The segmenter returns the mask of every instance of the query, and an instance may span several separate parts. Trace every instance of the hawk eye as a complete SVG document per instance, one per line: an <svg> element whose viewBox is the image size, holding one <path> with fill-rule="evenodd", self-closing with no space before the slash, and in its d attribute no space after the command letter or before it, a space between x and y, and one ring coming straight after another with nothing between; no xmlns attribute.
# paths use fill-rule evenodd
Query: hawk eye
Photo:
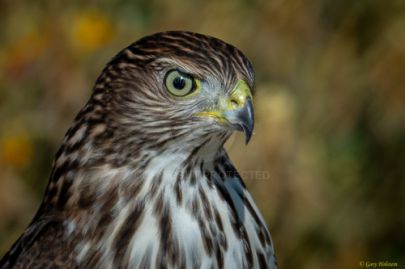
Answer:
<svg viewBox="0 0 405 269"><path fill-rule="evenodd" d="M185 96L192 92L195 88L196 84L194 79L191 75L181 72L177 70L171 70L166 74L165 79L165 85L170 94L180 97L181 97Z"/></svg>

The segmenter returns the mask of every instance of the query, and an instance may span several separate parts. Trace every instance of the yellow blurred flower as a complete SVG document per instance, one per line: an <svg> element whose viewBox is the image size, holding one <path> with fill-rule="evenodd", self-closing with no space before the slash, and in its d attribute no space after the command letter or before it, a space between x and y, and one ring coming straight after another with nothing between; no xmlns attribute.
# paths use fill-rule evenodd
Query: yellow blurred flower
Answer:
<svg viewBox="0 0 405 269"><path fill-rule="evenodd" d="M75 47L79 52L84 53L92 52L91 51L101 47L112 39L113 33L113 27L111 22L106 16L99 12L92 11L87 13L82 13L74 17L72 25L72 40Z"/></svg>
<svg viewBox="0 0 405 269"><path fill-rule="evenodd" d="M28 136L22 133L18 133L20 134L10 135L4 136L0 141L0 159L5 165L18 168L25 167L29 163L32 156L33 151L33 147L32 143L28 137Z"/></svg>

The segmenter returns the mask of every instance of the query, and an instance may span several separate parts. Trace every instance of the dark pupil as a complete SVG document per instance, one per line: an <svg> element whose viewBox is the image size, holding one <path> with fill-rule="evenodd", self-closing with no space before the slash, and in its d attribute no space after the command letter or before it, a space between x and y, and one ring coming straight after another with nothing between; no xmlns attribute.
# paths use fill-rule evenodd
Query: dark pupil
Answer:
<svg viewBox="0 0 405 269"><path fill-rule="evenodd" d="M179 90L183 89L185 87L186 83L184 78L182 77L177 77L173 80L173 84L174 88L178 89Z"/></svg>

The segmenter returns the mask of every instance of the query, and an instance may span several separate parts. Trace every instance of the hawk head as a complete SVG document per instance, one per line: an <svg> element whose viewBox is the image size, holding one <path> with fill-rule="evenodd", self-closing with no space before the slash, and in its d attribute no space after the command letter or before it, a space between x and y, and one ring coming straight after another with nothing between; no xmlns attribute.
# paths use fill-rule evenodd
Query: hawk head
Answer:
<svg viewBox="0 0 405 269"><path fill-rule="evenodd" d="M86 109L90 111L104 111L100 119L108 121L109 128L97 128L101 136L109 136L120 141L112 141L112 145L121 145L123 140L127 142L122 150L141 144L143 148L162 148L175 145L183 148L194 147L195 142L209 137L224 142L234 130L243 131L248 142L252 134L254 119L252 103L252 91L254 87L254 73L251 63L238 49L216 38L189 32L174 31L154 34L143 38L118 53L109 63L96 83L94 92Z"/></svg>

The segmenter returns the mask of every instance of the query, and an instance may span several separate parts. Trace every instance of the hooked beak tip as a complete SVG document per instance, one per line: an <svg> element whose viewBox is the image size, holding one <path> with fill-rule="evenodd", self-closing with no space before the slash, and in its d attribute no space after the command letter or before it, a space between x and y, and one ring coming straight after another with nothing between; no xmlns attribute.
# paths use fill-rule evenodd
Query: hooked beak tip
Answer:
<svg viewBox="0 0 405 269"><path fill-rule="evenodd" d="M254 128L254 115L253 104L250 98L248 98L244 106L236 111L236 117L232 123L236 128L238 130L243 132L245 136L245 144L248 144L252 136Z"/></svg>
<svg viewBox="0 0 405 269"><path fill-rule="evenodd" d="M251 99L249 98L246 103L242 111L242 117L241 115L242 121L242 126L245 137L245 144L247 145L249 142L252 136L254 128L254 114L253 105Z"/></svg>

